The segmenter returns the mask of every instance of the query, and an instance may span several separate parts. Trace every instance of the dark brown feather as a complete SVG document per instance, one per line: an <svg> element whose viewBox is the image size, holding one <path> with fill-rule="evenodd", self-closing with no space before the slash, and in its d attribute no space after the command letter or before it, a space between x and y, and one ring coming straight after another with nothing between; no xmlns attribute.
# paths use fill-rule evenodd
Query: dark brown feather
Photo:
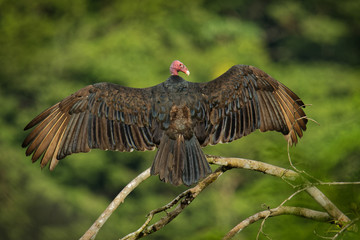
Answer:
<svg viewBox="0 0 360 240"><path fill-rule="evenodd" d="M206 96L209 103L207 108L210 113L206 120L207 124L215 126L209 135L208 139L203 140L202 146L209 144L216 144L219 142L228 142L240 138L249 134L257 129L264 131L274 130L282 133L287 137L291 144L297 143L297 138L302 136L307 124L306 116L303 110L304 104L296 94L279 82L274 79L264 72L252 66L236 65L231 68L218 78L208 83L201 83L200 87L202 94ZM229 129L233 126L233 122L228 120L227 115L219 114L223 111L231 111L230 115L236 113L237 122L235 131L237 132L233 140L230 136ZM227 102L233 99L237 100L233 103L238 107L234 108L228 108ZM202 131L207 131L203 127ZM202 132L198 128L197 132Z"/></svg>
<svg viewBox="0 0 360 240"><path fill-rule="evenodd" d="M28 155L33 154L32 158L34 162L42 156L41 165L42 167L53 160L59 160L72 153L87 152L92 148L108 149L112 150L129 151L133 149L142 150L151 150L156 147L152 140L151 130L148 124L149 120L144 118L139 117L137 109L141 106L142 109L146 108L149 113L151 105L146 98L148 95L143 93L150 90L132 89L106 83L101 83L86 87L41 113L28 124L24 130L34 128L25 139L23 143L23 147L28 147L26 153ZM145 130L142 131L148 135L141 134L138 126L142 126ZM129 104L130 101L134 101L134 104ZM120 108L123 112L119 112Z"/></svg>
<svg viewBox="0 0 360 240"><path fill-rule="evenodd" d="M47 109L41 113L30 122L26 126L24 129L25 130L27 130L33 127L44 120L44 119L48 117L48 115L52 113L54 110L55 109L56 109L58 104L55 104L55 105Z"/></svg>
<svg viewBox="0 0 360 240"><path fill-rule="evenodd" d="M60 119L59 120L59 126L55 133L53 138L48 140L49 142L49 144L41 160L41 166L42 168L47 165L48 162L55 157L56 159L56 156L54 156L57 148L61 141L62 140L59 140L63 134L64 130L66 127L67 123L67 119L63 117Z"/></svg>

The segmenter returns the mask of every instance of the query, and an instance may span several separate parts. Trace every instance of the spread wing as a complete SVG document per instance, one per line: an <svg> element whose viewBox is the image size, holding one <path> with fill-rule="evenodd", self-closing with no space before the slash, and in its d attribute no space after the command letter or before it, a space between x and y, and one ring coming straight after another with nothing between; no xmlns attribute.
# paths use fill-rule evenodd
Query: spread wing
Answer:
<svg viewBox="0 0 360 240"><path fill-rule="evenodd" d="M211 82L199 84L201 91L206 100L199 104L199 112L203 111L206 112L205 121L199 121L195 131L195 133L201 145L205 146L209 144L213 145L222 142L222 143L229 142L247 135L257 129L263 132L272 130L281 132L291 144L296 144L298 140L306 129L307 120L306 115L303 110L304 104L300 98L288 88L261 70L251 66L241 65L235 65L222 75Z"/></svg>
<svg viewBox="0 0 360 240"><path fill-rule="evenodd" d="M27 147L26 155L32 155L33 162L37 160L41 157L41 166L44 167L50 161L50 169L54 168L59 160L72 153L87 152L95 148L106 150L128 151L137 150L141 151L154 149L158 140L153 138L152 127L155 128L156 122L152 120L151 114L151 88L138 89L126 87L108 83L98 83L100 84L90 85L80 90L46 110L33 119L25 128L25 130L33 128L24 141L22 146Z"/></svg>

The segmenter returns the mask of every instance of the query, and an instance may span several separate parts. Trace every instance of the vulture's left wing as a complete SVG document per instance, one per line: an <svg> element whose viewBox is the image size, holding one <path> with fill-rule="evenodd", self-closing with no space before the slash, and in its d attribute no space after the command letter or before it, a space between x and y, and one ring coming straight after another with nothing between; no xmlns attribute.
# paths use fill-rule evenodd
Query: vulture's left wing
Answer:
<svg viewBox="0 0 360 240"><path fill-rule="evenodd" d="M304 104L300 98L287 87L264 72L252 66L240 65L235 65L222 75L210 82L206 83L200 83L199 86L205 99L201 106L207 114L204 122L199 122L195 130L195 133L201 145L205 146L209 144L213 145L222 142L229 142L247 135L257 129L263 132L271 130L281 132L291 144L297 143L298 137L302 137L303 133L306 128L307 119L303 110Z"/></svg>

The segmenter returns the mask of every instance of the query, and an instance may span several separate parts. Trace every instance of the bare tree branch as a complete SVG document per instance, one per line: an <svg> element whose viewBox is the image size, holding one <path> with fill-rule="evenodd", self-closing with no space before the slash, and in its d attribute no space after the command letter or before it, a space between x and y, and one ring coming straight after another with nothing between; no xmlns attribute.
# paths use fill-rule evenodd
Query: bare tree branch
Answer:
<svg viewBox="0 0 360 240"><path fill-rule="evenodd" d="M311 184L308 180L304 178L298 173L292 170L283 168L269 164L253 160L246 159L240 158L226 158L215 156L207 156L208 161L215 164L227 166L235 168L242 168L262 172L274 176L280 177L287 181L291 181L300 180L306 185L311 187L306 188L306 192L316 201L338 222L339 226L343 226L345 223L350 222L350 219L337 208L320 190Z"/></svg>
<svg viewBox="0 0 360 240"><path fill-rule="evenodd" d="M122 189L122 190L114 199L101 215L80 239L81 240L95 239L96 236L99 230L107 220L114 211L118 208L120 204L124 202L125 199L128 195L130 193L142 182L147 179L150 175L150 167L136 177Z"/></svg>
<svg viewBox="0 0 360 240"><path fill-rule="evenodd" d="M268 217L272 217L282 215L294 215L303 217L317 221L325 222L329 222L333 220L333 218L327 213L314 210L306 208L286 206L283 206L276 208L262 211L255 214L247 218L241 222L228 232L228 234L222 239L227 240L225 239L230 239L236 234L251 224L261 219Z"/></svg>
<svg viewBox="0 0 360 240"><path fill-rule="evenodd" d="M157 209L153 210L147 215L147 219L143 225L137 230L134 232L129 234L122 238L123 239L136 239L142 237L140 236L144 236L144 230L148 225L153 218L155 214L159 213L160 212L165 211L171 208L175 205L183 198L184 198L189 194L190 190L189 188L188 190L187 190L180 194L174 199L169 203Z"/></svg>
<svg viewBox="0 0 360 240"><path fill-rule="evenodd" d="M342 227L347 223L351 221L351 220L334 205L319 189L314 186L313 186L306 189L306 192L316 201L336 220L338 225Z"/></svg>
<svg viewBox="0 0 360 240"><path fill-rule="evenodd" d="M120 240L138 239L145 236L155 232L159 230L169 223L185 209L204 189L212 183L224 172L229 168L222 166L201 181L195 186L185 191L179 195L173 200L168 204L160 208L151 211L148 215L148 217L144 224L137 230L127 235ZM180 203L176 206L174 210L168 213L157 222L149 226L148 225L155 214L166 210L176 205L180 200Z"/></svg>
<svg viewBox="0 0 360 240"><path fill-rule="evenodd" d="M325 219L328 221L332 220L333 222L342 227L347 225L351 220L344 214L318 189L313 185L334 185L337 183L326 183L318 181L314 184L309 181L298 172L258 161L240 158L226 158L215 156L207 156L208 162L222 166L215 171L196 185L180 194L169 203L162 207L154 210L149 213L145 222L139 229L134 232L129 234L121 239L137 239L155 232L161 229L181 213L198 195L204 189L218 178L222 173L231 168L242 168L260 172L281 178L288 183L293 186L292 182L301 182L297 185L303 188L294 193L277 208L264 211L256 214L241 222L234 229L242 225L246 224L246 221L254 221L251 219L257 219L286 214L292 214L309 218L314 220ZM118 195L85 234L80 238L83 240L94 239L99 230L114 211L125 199L130 192L136 188L139 184L150 176L150 169L147 169L131 181ZM312 197L325 209L327 213L308 209L293 207L285 207L283 204L298 193L305 191ZM157 222L149 226L149 225L155 214L168 210L176 205L175 209L168 213ZM244 228L239 227L239 231ZM358 183L349 183L353 185ZM233 231L232 229L228 234Z"/></svg>
<svg viewBox="0 0 360 240"><path fill-rule="evenodd" d="M241 158L226 158L218 156L207 155L207 158L208 162L213 164L231 167L232 168L239 168L251 170L261 172L269 175L276 176L282 178L284 178L290 181L294 181L298 179L299 178L299 174L294 171L276 166L266 163L254 160L247 159Z"/></svg>

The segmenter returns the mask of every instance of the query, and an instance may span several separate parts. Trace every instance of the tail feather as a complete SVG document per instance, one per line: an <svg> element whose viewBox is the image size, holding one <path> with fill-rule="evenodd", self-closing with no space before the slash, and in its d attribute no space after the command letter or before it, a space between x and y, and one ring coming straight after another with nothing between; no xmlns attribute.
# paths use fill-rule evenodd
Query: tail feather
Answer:
<svg viewBox="0 0 360 240"><path fill-rule="evenodd" d="M198 141L194 136L190 139L185 139L183 135L178 135L176 139L170 139L165 133L161 139L159 149L155 157L151 170L151 175L159 175L160 180L176 185L184 184L189 186L199 181L211 172L211 169L202 150Z"/></svg>

